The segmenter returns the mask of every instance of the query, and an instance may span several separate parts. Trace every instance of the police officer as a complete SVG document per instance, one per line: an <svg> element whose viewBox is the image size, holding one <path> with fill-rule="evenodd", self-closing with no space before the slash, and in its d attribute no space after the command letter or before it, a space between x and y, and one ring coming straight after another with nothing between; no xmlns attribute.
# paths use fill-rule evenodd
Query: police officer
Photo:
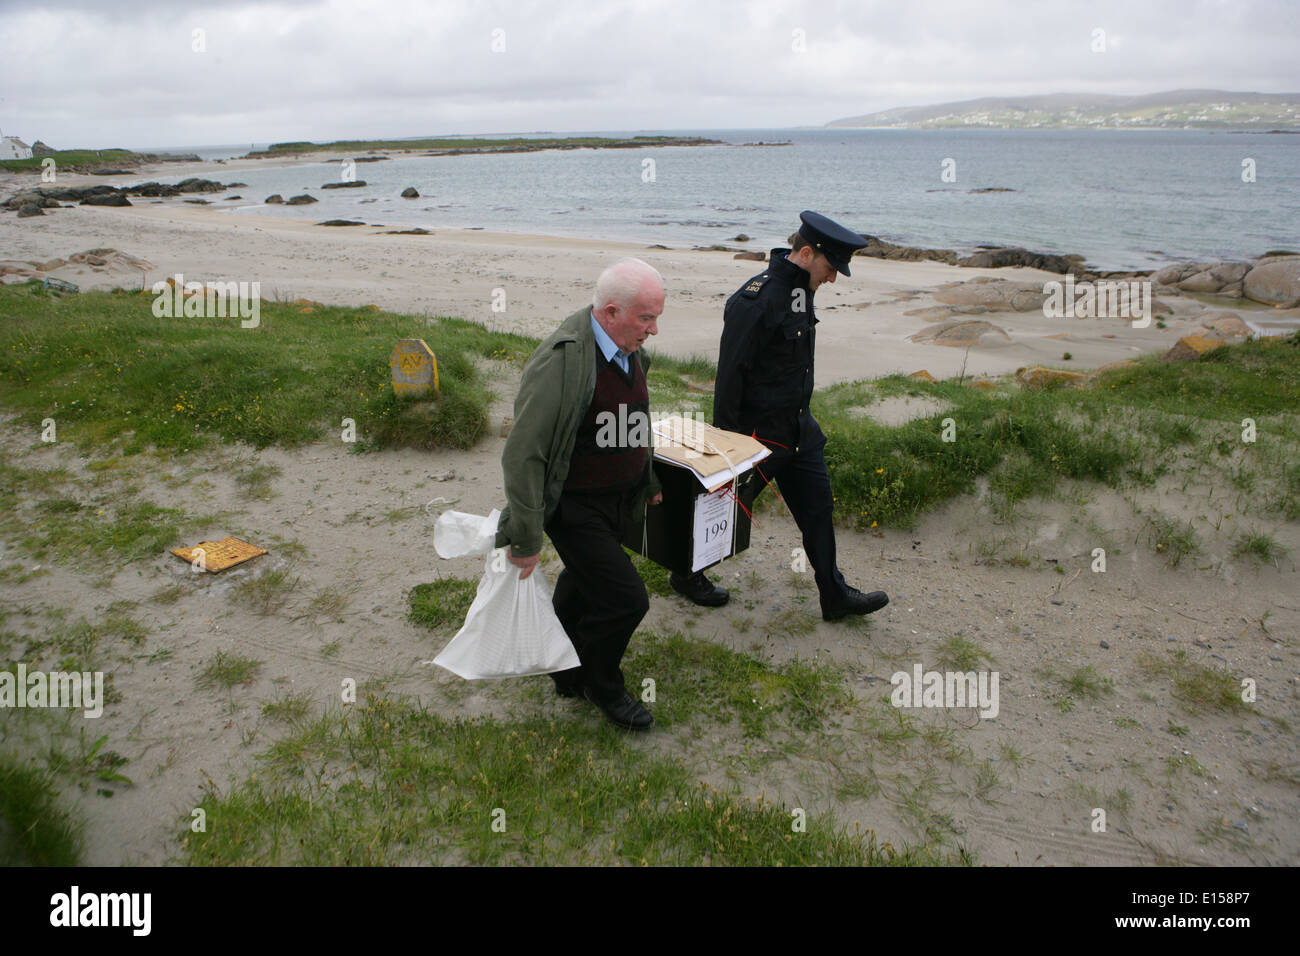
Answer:
<svg viewBox="0 0 1300 956"><path fill-rule="evenodd" d="M726 303L715 390L714 426L755 436L773 452L748 477L740 498L748 507L769 481L775 481L801 532L804 549L815 574L824 620L837 620L851 614L870 614L889 603L883 590L866 594L848 585L836 565L832 491L824 457L825 436L809 411L814 379L815 314L812 297L821 284L835 281L837 272L847 276L853 251L868 244L862 237L816 212L804 211L790 249L772 249L767 270L747 281ZM700 573L677 589L701 604L716 604L706 589L714 586Z"/></svg>

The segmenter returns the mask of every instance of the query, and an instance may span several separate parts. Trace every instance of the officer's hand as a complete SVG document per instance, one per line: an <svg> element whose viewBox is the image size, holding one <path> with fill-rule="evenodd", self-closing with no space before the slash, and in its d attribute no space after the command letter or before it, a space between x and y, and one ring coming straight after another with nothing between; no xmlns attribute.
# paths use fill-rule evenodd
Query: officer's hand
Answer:
<svg viewBox="0 0 1300 956"><path fill-rule="evenodd" d="M658 505L662 502L663 498L662 492L657 494L650 498L648 503L651 505Z"/></svg>
<svg viewBox="0 0 1300 956"><path fill-rule="evenodd" d="M508 554L508 558L509 562L522 570L518 580L524 580L531 574L537 564L539 559L539 555L534 555L526 557L515 557L512 548Z"/></svg>

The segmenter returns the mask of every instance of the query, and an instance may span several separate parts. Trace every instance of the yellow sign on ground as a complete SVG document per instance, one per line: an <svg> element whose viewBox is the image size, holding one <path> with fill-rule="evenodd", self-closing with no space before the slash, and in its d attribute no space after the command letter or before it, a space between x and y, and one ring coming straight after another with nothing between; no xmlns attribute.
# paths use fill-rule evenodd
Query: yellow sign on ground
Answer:
<svg viewBox="0 0 1300 956"><path fill-rule="evenodd" d="M228 537L216 542L201 542L192 548L183 548L175 549L171 552L200 570L211 572L217 572L238 564L260 555L268 553L266 549L255 546L234 537Z"/></svg>
<svg viewBox="0 0 1300 956"><path fill-rule="evenodd" d="M420 393L430 391L439 392L439 386L436 356L423 339L400 339L396 344L390 356L390 366L392 374L392 386L395 393Z"/></svg>

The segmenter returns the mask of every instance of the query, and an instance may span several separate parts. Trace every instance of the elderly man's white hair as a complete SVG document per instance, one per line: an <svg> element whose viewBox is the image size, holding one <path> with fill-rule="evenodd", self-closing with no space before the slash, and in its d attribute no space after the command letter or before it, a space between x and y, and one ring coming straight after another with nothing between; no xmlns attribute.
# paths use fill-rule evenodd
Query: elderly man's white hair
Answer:
<svg viewBox="0 0 1300 956"><path fill-rule="evenodd" d="M631 306L645 280L652 279L663 288L663 279L658 271L640 259L628 257L620 260L605 269L600 275L597 280L593 297L593 307L598 312L611 303L623 307Z"/></svg>

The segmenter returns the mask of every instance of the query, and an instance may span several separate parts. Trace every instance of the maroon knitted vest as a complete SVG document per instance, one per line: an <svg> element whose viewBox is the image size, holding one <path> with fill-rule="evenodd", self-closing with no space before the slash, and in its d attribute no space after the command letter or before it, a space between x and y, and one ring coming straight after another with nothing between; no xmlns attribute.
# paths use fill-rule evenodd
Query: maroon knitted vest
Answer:
<svg viewBox="0 0 1300 956"><path fill-rule="evenodd" d="M645 469L649 439L648 389L643 371L635 353L629 359L631 374L625 374L614 361L606 361L597 349L597 373L592 401L578 430L564 489L566 493L610 493L630 490L638 483Z"/></svg>

